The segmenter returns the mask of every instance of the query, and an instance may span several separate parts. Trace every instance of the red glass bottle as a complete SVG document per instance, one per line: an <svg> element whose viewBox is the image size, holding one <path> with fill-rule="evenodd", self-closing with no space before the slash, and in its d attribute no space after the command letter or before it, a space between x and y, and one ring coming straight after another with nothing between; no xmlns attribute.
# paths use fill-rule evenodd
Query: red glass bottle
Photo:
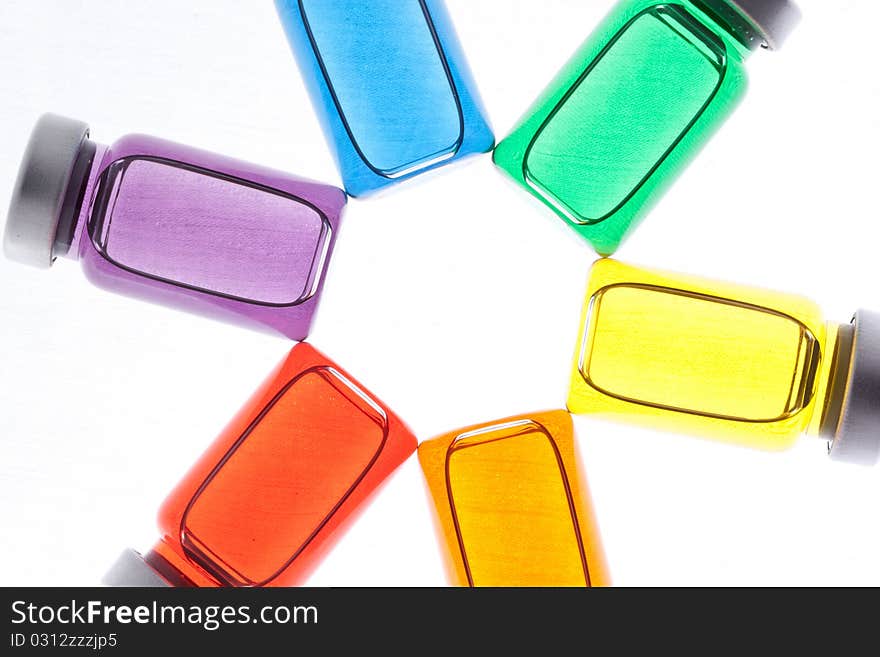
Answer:
<svg viewBox="0 0 880 657"><path fill-rule="evenodd" d="M166 500L158 514L162 538L144 557L129 549L105 576L105 583L113 585L230 586L292 586L305 579L371 495L393 471L415 451L417 439L397 416L337 365L306 343L297 344L191 469Z"/></svg>

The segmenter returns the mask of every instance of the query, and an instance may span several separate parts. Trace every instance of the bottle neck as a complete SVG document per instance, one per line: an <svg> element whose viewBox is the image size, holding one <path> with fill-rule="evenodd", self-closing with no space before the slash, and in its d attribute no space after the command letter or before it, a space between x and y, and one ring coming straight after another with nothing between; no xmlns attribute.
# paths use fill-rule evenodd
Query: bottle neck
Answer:
<svg viewBox="0 0 880 657"><path fill-rule="evenodd" d="M88 140L84 140L74 165L63 203L52 251L52 258L63 257L77 259L79 254L79 245L82 234L86 228L88 214L97 181L101 162L107 147Z"/></svg>
<svg viewBox="0 0 880 657"><path fill-rule="evenodd" d="M816 432L820 438L831 441L835 438L843 411L853 350L855 330L852 323L837 326L833 349L830 354L831 361L825 386L824 398L816 401L820 406L815 410L821 413Z"/></svg>
<svg viewBox="0 0 880 657"><path fill-rule="evenodd" d="M140 554L131 549L125 549L101 580L104 585L115 587L163 587L171 585L167 579L162 577Z"/></svg>
<svg viewBox="0 0 880 657"><path fill-rule="evenodd" d="M195 566L164 539L160 539L144 557L145 562L174 587L215 587L219 584L199 568Z"/></svg>
<svg viewBox="0 0 880 657"><path fill-rule="evenodd" d="M744 59L752 52L762 47L764 41L755 30L750 22L736 7L726 0L691 0L691 3L708 17L713 23L730 36L739 47L740 53Z"/></svg>

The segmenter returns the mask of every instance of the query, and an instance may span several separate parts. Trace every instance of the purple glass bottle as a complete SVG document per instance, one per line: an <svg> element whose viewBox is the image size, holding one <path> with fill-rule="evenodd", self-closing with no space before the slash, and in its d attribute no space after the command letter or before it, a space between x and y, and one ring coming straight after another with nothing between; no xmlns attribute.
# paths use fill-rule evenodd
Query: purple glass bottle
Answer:
<svg viewBox="0 0 880 657"><path fill-rule="evenodd" d="M126 136L108 147L90 141L87 124L48 113L39 119L30 138L13 192L4 239L7 258L46 269L59 255L81 260L88 279L101 288L251 327L262 328L300 341L308 335L346 198L340 189L185 146L142 135Z"/></svg>

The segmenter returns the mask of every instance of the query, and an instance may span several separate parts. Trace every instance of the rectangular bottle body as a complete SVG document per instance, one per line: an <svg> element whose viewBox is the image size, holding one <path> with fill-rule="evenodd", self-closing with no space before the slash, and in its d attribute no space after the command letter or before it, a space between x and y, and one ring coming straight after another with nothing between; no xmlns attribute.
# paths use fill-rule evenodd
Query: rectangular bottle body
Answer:
<svg viewBox="0 0 880 657"><path fill-rule="evenodd" d="M333 149L348 193L359 196L463 156L491 149L494 139L479 102L475 87L442 0L377 0L367 3L353 3L342 0L276 0L276 6L327 137Z"/></svg>
<svg viewBox="0 0 880 657"><path fill-rule="evenodd" d="M707 17L691 2L670 4L637 0L623 1L581 47L512 132L495 150L494 162L588 240L601 255L611 254L736 106L746 89L742 46L731 36L706 28Z"/></svg>
<svg viewBox="0 0 880 657"><path fill-rule="evenodd" d="M160 303L301 339L308 334L345 201L342 190L152 138L132 135L110 146L99 164L95 190L85 207L84 235L79 242L79 255L89 278L98 286Z"/></svg>
<svg viewBox="0 0 880 657"><path fill-rule="evenodd" d="M340 368L306 343L297 346L205 453L165 502L159 516L163 539L155 550L169 563L195 584L233 586L287 586L301 584L387 476L415 450L417 440L390 410Z"/></svg>
<svg viewBox="0 0 880 657"><path fill-rule="evenodd" d="M582 477L577 468L571 418L564 410L516 417L471 427L420 444L419 457L433 501L449 571L454 584L465 586L601 586L609 583L598 532Z"/></svg>
<svg viewBox="0 0 880 657"><path fill-rule="evenodd" d="M766 449L780 449L788 446L810 425L826 368L826 326L816 305L799 297L633 268L607 259L593 264L574 360L568 406L572 412L599 415L677 431L720 438Z"/></svg>

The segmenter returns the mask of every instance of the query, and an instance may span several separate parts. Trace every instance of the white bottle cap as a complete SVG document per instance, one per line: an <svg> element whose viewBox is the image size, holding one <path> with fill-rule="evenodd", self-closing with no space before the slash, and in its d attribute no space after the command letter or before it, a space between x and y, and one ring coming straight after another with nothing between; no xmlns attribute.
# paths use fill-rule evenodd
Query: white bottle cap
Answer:
<svg viewBox="0 0 880 657"><path fill-rule="evenodd" d="M838 360L841 376L845 375L845 384L839 386L842 393L839 415L829 441L829 454L833 459L865 465L875 465L880 459L880 313L859 310L853 319L852 344L847 355L845 343L838 351Z"/></svg>
<svg viewBox="0 0 880 657"><path fill-rule="evenodd" d="M801 19L801 12L795 3L791 0L726 0L736 8L754 32L754 36L761 41L760 46L774 50L779 49Z"/></svg>
<svg viewBox="0 0 880 657"><path fill-rule="evenodd" d="M65 211L65 203L79 156L88 137L89 129L85 123L53 114L44 114L37 122L32 132L22 160L12 194L3 240L6 257L21 263L47 269L53 262L55 241L62 215Z"/></svg>
<svg viewBox="0 0 880 657"><path fill-rule="evenodd" d="M147 564L142 556L133 549L125 549L102 579L102 584L113 587L170 587L169 583L156 572L152 567Z"/></svg>

